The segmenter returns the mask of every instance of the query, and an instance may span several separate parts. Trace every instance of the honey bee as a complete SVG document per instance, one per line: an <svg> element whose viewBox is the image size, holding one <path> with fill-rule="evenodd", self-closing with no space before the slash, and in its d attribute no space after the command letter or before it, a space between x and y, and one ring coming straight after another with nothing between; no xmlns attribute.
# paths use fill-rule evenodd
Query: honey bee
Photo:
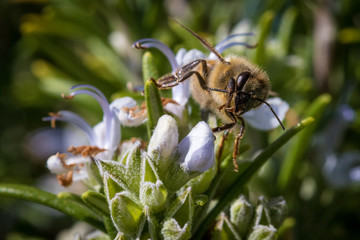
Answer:
<svg viewBox="0 0 360 240"><path fill-rule="evenodd" d="M213 132L225 131L223 139L227 136L228 132L236 126L240 127L235 139L234 147L232 155L235 171L238 171L237 159L238 155L239 143L244 134L245 128L245 123L242 117L243 114L265 103L275 116L283 129L285 129L283 125L273 109L266 101L271 87L269 77L266 72L243 57L237 56L231 56L224 58L211 44L194 32L186 27L178 23L182 27L197 38L207 49L216 55L217 60L201 59L197 59L179 68L173 73L165 75L156 80L151 79L159 89L169 89L176 86L184 81L191 81L190 88L192 96L202 109L209 110L220 118L223 125L213 128ZM223 140L219 146L218 155L218 162L222 151L223 145ZM139 44L136 48L143 48Z"/></svg>

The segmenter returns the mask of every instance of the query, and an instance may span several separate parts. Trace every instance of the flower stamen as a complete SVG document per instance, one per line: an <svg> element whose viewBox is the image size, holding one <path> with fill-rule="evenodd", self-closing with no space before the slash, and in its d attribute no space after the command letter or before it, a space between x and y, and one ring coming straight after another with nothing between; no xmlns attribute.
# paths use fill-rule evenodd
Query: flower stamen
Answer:
<svg viewBox="0 0 360 240"><path fill-rule="evenodd" d="M76 156L76 155L80 155L83 157L94 157L99 153L106 151L106 149L97 147L98 146L91 146L83 145L85 146L73 147L75 146L71 146L66 150L70 153L71 153Z"/></svg>

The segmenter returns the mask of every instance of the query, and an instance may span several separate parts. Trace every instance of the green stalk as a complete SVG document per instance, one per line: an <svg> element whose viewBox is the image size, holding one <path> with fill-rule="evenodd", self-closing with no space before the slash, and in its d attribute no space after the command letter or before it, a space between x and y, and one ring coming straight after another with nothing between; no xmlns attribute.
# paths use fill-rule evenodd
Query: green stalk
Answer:
<svg viewBox="0 0 360 240"><path fill-rule="evenodd" d="M80 203L69 198L59 198L55 195L51 193L29 186L14 184L0 184L0 196L11 197L29 201L37 203L53 208L62 212L77 219L88 223L101 231L106 232L104 225L99 216L93 211L84 205Z"/></svg>
<svg viewBox="0 0 360 240"><path fill-rule="evenodd" d="M244 186L251 178L263 165L276 151L286 143L293 137L307 126L311 124L314 120L313 118L309 117L300 122L299 124L288 130L280 137L276 141L271 144L259 154L247 168L236 180L229 189L232 191L227 191L219 201L215 207L210 211L207 217L204 221L200 226L198 231L194 235L193 239L200 239L203 235L208 229L214 221L220 212L231 202L238 197L238 196L242 191Z"/></svg>

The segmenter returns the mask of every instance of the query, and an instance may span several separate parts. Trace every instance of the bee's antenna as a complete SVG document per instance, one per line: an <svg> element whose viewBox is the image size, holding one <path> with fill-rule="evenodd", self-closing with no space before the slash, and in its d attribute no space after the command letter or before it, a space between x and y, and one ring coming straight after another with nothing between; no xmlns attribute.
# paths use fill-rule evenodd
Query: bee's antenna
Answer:
<svg viewBox="0 0 360 240"><path fill-rule="evenodd" d="M270 104L263 100L259 98L252 98L259 101L267 105L270 109L280 124L283 130L285 130L285 127L284 126L277 115L273 109Z"/></svg>
<svg viewBox="0 0 360 240"><path fill-rule="evenodd" d="M191 30L180 23L174 19L171 19L183 28L189 32L197 38L208 50L215 54L220 61L224 64L230 65L230 62L226 61L216 49L208 42L203 38Z"/></svg>

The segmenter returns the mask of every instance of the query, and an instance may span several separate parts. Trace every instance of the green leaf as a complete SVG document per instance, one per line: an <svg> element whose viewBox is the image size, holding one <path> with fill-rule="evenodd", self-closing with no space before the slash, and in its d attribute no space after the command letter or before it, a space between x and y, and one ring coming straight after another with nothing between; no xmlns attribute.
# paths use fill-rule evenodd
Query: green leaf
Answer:
<svg viewBox="0 0 360 240"><path fill-rule="evenodd" d="M316 99L311 105L305 115L305 117L312 117L315 119L315 123L310 127L305 130L301 133L299 135L289 147L285 156L284 161L279 173L278 182L278 187L282 190L286 189L290 184L296 175L295 173L297 169L299 161L301 160L304 154L307 150L309 143L311 142L312 134L317 126L327 106L331 100L331 96L328 94L323 94Z"/></svg>
<svg viewBox="0 0 360 240"><path fill-rule="evenodd" d="M259 23L259 28L260 32L259 36L258 43L255 53L254 61L256 64L263 65L266 60L266 50L265 48L266 40L270 32L273 20L275 15L274 12L269 10L264 13L261 17Z"/></svg>
<svg viewBox="0 0 360 240"><path fill-rule="evenodd" d="M79 220L86 222L90 224L96 228L104 232L106 231L104 225L99 216L92 210L83 204L68 198L59 198L55 195L51 193L29 186L13 184L0 184L0 196L12 197L29 201L37 203L53 208L62 212Z"/></svg>
<svg viewBox="0 0 360 240"><path fill-rule="evenodd" d="M223 194L222 198L220 198L218 204L210 212L195 234L193 239L200 239L203 234L207 231L208 226L210 226L221 211L240 194L243 189L243 187L251 178L263 165L276 151L286 143L293 137L302 130L313 122L315 120L312 118L306 118L297 125L287 131L275 141L271 144L258 155L246 169L243 173L239 175L230 188L228 188L232 190Z"/></svg>
<svg viewBox="0 0 360 240"><path fill-rule="evenodd" d="M146 52L143 57L143 73L145 84L145 90L144 88L146 105L148 116L148 135L150 140L152 133L156 126L158 120L164 113L164 112L159 91L157 87L154 82L150 80L151 78L158 79L158 74L155 67L154 62L153 56L150 52Z"/></svg>

